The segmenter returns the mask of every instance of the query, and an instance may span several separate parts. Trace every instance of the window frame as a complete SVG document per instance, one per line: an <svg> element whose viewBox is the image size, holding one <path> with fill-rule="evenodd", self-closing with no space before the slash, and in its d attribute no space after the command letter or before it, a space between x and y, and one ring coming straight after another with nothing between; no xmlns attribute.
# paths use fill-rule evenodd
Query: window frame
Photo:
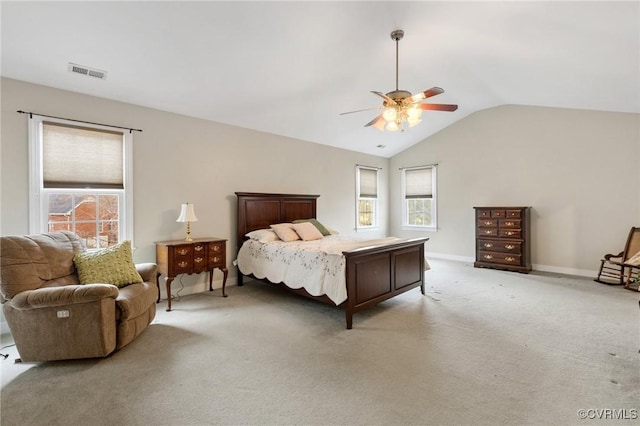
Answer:
<svg viewBox="0 0 640 426"><path fill-rule="evenodd" d="M118 195L118 241L121 242L126 240L133 241L133 165L132 132L128 132L122 129L101 125L86 123L82 123L81 127L98 130L122 133L123 141L123 189L75 188L44 188L43 163L44 159L43 150L44 145L43 134L43 122L78 127L77 121L41 116L34 114L29 120L28 134L29 142L29 233L34 234L48 232L49 228L48 218L49 196L53 194L75 194Z"/></svg>
<svg viewBox="0 0 640 426"><path fill-rule="evenodd" d="M356 165L356 214L355 218L356 226L356 231L364 231L375 230L379 228L379 178L380 180L379 168L375 167ZM361 170L369 170L375 172L376 186L376 197L366 196L361 196ZM365 201L363 200L373 201L372 206L373 213L372 211L373 218L372 225L361 225L360 220L360 201Z"/></svg>
<svg viewBox="0 0 640 426"><path fill-rule="evenodd" d="M437 206L437 164L433 164L429 165L404 168L401 171L402 215L402 224L401 226L402 230L432 232L437 232L438 227ZM407 188L406 183L406 171L422 170L423 169L431 169L431 187L432 192L431 205L431 210L432 224L427 226L411 225L408 222L408 200L406 197L406 192ZM423 200L429 199L427 198L417 198Z"/></svg>

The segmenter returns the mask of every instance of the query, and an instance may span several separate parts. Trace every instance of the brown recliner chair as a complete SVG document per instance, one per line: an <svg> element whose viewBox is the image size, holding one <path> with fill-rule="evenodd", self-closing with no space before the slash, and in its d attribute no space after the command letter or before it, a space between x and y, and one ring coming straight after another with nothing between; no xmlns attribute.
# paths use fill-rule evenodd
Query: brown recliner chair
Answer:
<svg viewBox="0 0 640 426"><path fill-rule="evenodd" d="M86 250L81 239L71 232L62 231L44 234L25 236L0 237L0 292L3 311L22 361L43 361L103 357L128 344L148 326L155 316L157 293L157 266L152 263L142 263L134 266L144 281L119 288L108 283L80 284L73 260L75 254Z"/></svg>

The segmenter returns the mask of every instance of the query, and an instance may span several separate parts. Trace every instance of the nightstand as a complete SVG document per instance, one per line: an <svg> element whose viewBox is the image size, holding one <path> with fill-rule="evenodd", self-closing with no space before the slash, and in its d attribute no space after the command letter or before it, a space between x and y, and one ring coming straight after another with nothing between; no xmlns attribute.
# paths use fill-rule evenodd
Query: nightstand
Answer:
<svg viewBox="0 0 640 426"><path fill-rule="evenodd" d="M180 240L162 241L156 242L156 262L158 266L158 276L166 275L167 306L166 311L171 311L171 285L176 276L183 274L189 274L209 272L209 291L213 291L212 282L214 269L220 269L223 273L222 296L227 297L225 290L228 271L226 267L226 240L212 237L206 238L196 238L191 241ZM160 284L158 279L158 303L160 300Z"/></svg>

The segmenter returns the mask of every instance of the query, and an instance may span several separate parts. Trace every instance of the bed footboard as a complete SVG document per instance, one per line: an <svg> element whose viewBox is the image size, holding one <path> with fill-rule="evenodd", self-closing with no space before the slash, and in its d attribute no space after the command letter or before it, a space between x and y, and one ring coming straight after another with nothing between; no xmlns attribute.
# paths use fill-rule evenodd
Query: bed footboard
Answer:
<svg viewBox="0 0 640 426"><path fill-rule="evenodd" d="M423 295L425 292L424 273L425 267L424 244L429 238L416 238L391 244L357 249L343 252L346 259L347 301L345 307L346 327L351 330L353 313L374 305L419 286Z"/></svg>

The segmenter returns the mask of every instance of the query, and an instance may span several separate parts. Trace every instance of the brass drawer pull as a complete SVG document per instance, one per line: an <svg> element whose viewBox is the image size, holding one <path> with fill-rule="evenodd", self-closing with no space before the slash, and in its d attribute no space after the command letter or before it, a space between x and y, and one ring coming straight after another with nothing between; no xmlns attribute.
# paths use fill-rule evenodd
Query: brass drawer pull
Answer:
<svg viewBox="0 0 640 426"><path fill-rule="evenodd" d="M184 255L188 254L189 251L186 249L182 249L178 251L179 254L184 256Z"/></svg>
<svg viewBox="0 0 640 426"><path fill-rule="evenodd" d="M491 234L494 232L491 230L486 230L485 233L487 234Z"/></svg>
<svg viewBox="0 0 640 426"><path fill-rule="evenodd" d="M219 252L220 250L220 246L216 245L217 246L213 246L213 250L216 252Z"/></svg>
<svg viewBox="0 0 640 426"><path fill-rule="evenodd" d="M493 245L492 243L484 243L484 247L486 248L490 248L494 246Z"/></svg>
<svg viewBox="0 0 640 426"><path fill-rule="evenodd" d="M492 225L493 222L489 221L485 221L484 224L488 226Z"/></svg>
<svg viewBox="0 0 640 426"><path fill-rule="evenodd" d="M505 249L512 250L516 247L515 246L510 244L506 244L508 245L505 245Z"/></svg>
<svg viewBox="0 0 640 426"><path fill-rule="evenodd" d="M489 254L483 256L485 257L483 258L488 259L493 259L493 256L491 255L487 255Z"/></svg>
<svg viewBox="0 0 640 426"><path fill-rule="evenodd" d="M195 250L197 251L201 251L204 250L204 246L195 246Z"/></svg>
<svg viewBox="0 0 640 426"><path fill-rule="evenodd" d="M514 224L514 222L505 222L505 226L513 226Z"/></svg>
<svg viewBox="0 0 640 426"><path fill-rule="evenodd" d="M178 264L179 267L183 268L187 266L188 264L188 262L184 261L180 262Z"/></svg>
<svg viewBox="0 0 640 426"><path fill-rule="evenodd" d="M203 262L203 258L202 257L198 257L193 260L197 263L199 263Z"/></svg>
<svg viewBox="0 0 640 426"><path fill-rule="evenodd" d="M216 263L220 262L220 257L216 257L218 256L214 257L212 258L214 259L212 259L214 263Z"/></svg>
<svg viewBox="0 0 640 426"><path fill-rule="evenodd" d="M505 233L510 236L515 234L516 233L512 231L509 231Z"/></svg>
<svg viewBox="0 0 640 426"><path fill-rule="evenodd" d="M506 258L505 256L505 261L510 262L514 262L516 259L513 257L507 256Z"/></svg>

